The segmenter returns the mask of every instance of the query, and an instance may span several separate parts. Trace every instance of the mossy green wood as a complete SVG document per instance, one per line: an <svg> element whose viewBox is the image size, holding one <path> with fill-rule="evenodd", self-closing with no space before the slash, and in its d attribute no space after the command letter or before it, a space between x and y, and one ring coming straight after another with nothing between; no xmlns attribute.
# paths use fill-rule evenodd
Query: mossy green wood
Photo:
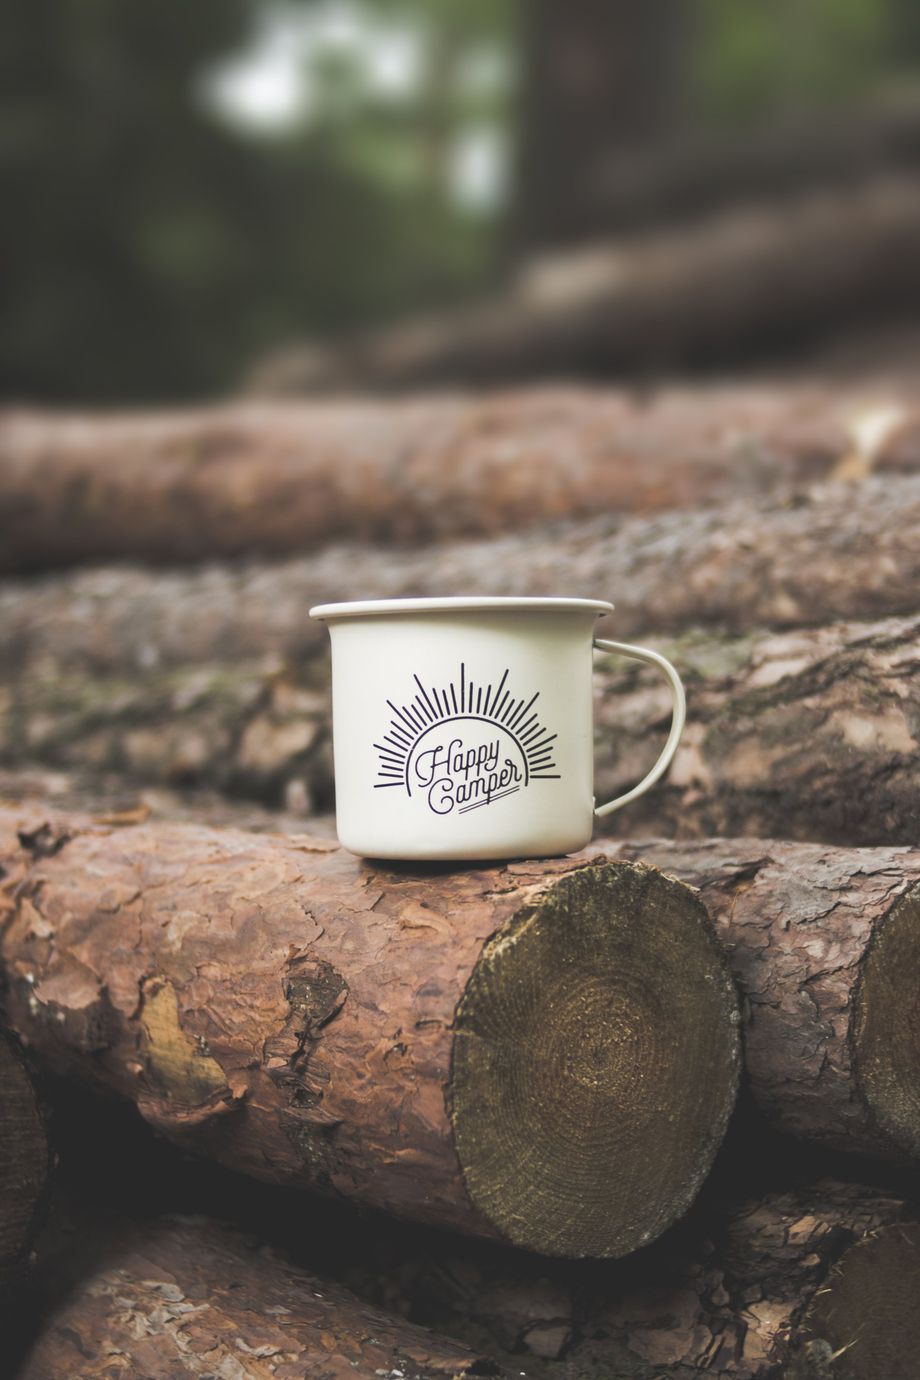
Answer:
<svg viewBox="0 0 920 1380"><path fill-rule="evenodd" d="M735 1102L740 1066L738 1001L704 906L691 889L650 867L606 863L574 873L518 913L485 947L458 1006L452 1063L451 1114L456 1147L470 1197L491 1223L516 1244L558 1255L623 1256L655 1237L687 1210L709 1170Z"/></svg>

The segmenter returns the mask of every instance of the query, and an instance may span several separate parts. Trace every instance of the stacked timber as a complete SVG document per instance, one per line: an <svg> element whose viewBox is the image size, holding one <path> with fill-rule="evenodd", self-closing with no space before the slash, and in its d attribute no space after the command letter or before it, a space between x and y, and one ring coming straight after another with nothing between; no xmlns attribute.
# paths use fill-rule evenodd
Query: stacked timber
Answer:
<svg viewBox="0 0 920 1380"><path fill-rule="evenodd" d="M913 1183L920 1152L920 1057L914 975L920 968L920 600L920 427L903 385L857 391L777 385L666 392L650 400L576 389L345 404L251 402L155 417L4 416L0 432L0 798L0 959L3 1017L33 1064L66 1083L92 1131L106 1097L139 1116L168 1199L171 1145L227 1177L220 1216L259 1223L260 1244L210 1220L135 1219L77 1235L61 1292L46 1295L24 1380L100 1374L273 1376L526 1374L563 1380L685 1380L699 1375L751 1380L897 1380L916 1375L920 1232ZM677 662L688 688L689 728L667 781L613 820L618 833L567 859L455 868L361 862L336 845L325 811L334 806L326 641L306 610L317 601L458 593L609 596L618 609L603 634L651 641ZM17 1046L0 1065L0 1269L16 1276L29 1249L49 1152ZM639 777L657 752L669 711L643 668L597 658L597 795L613 794ZM292 1205L260 1218L266 1192Z"/></svg>

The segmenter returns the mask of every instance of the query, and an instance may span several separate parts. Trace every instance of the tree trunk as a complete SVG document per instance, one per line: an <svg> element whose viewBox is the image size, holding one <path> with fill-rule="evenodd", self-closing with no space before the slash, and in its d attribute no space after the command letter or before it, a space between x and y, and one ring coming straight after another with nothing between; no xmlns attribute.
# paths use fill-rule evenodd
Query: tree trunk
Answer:
<svg viewBox="0 0 920 1380"><path fill-rule="evenodd" d="M734 1101L739 1059L735 996L701 904L690 890L647 869L564 860L487 869L389 868L361 862L327 840L222 832L188 825L140 824L121 829L22 808L1 813L3 895L8 913L2 941L12 1023L54 1068L126 1095L165 1135L258 1178L316 1186L401 1215L513 1241L548 1255L622 1255L658 1234L688 1207L712 1162Z"/></svg>
<svg viewBox="0 0 920 1380"><path fill-rule="evenodd" d="M762 495L825 478L853 451L851 395L816 388L728 388L662 393L651 403L622 393L556 389L479 398L451 397L412 401L229 405L169 414L64 415L9 410L0 421L0 569L9 573L114 558L167 563L262 552L273 557L311 550L340 537L394 541L440 540L466 534L491 535L566 516L681 509L719 497ZM920 429L906 389L895 385L886 394L882 423L873 429L870 461L917 466Z"/></svg>
<svg viewBox="0 0 920 1380"><path fill-rule="evenodd" d="M920 850L894 847L837 851L820 845L746 839L686 843L608 843L603 854L613 859L642 860L698 888L716 927L744 1001L745 1066L750 1093L766 1119L778 1130L831 1148L916 1162L920 1157L920 1028L914 1018L916 977L920 960Z"/></svg>
<svg viewBox="0 0 920 1380"><path fill-rule="evenodd" d="M822 840L847 846L915 841L920 793L920 690L916 654L920 621L917 617L736 637L691 632L672 644L652 639L674 659L687 685L688 726L668 778L601 827L690 837L748 834ZM0 686L6 702L5 730L0 729L0 762L15 767L38 763L85 773L117 772L136 782L218 788L301 813L332 810L334 797L327 650L283 671L228 659L224 664L111 675L62 674L53 667L40 676L23 674ZM596 661L597 800L612 798L640 780L659 750L671 709L667 688L656 672L608 655Z"/></svg>
<svg viewBox="0 0 920 1380"><path fill-rule="evenodd" d="M785 628L833 621L915 613L920 589L920 475L893 480L888 476L811 488L793 501L775 498L752 507L749 501L623 520L608 516L480 541L441 543L436 552L357 545L332 546L314 556L278 563L216 564L157 574L135 567L91 569L0 585L0 674L4 680L39 672L46 685L84 671L127 679L140 668L149 684L164 670L210 661L226 676L242 662L301 660L326 647L326 629L304 615L309 605L352 598L469 595L550 595L561 590L615 601L610 637L713 625L745 633L761 624Z"/></svg>
<svg viewBox="0 0 920 1380"><path fill-rule="evenodd" d="M40 1336L18 1374L20 1380L78 1380L119 1374L153 1380L177 1380L181 1377L230 1376L245 1380L315 1377L325 1380L372 1380L381 1376L411 1376L413 1380L460 1380L467 1376L500 1376L508 1373L491 1359L362 1303L344 1288L319 1279L236 1232L201 1219L184 1218L144 1224L122 1224L105 1239L83 1239L59 1273L69 1272L69 1287L45 1320Z"/></svg>
<svg viewBox="0 0 920 1380"><path fill-rule="evenodd" d="M479 304L359 336L330 349L288 348L268 357L254 369L250 385L255 392L285 394L366 388L399 390L424 385L495 385L543 378L641 376L656 378L693 367L736 369L745 361L776 359L887 318L902 319L920 300L920 268L913 250L920 233L920 185L913 174L878 176L852 187L813 190L781 203L743 206L680 226L604 239L579 249L561 250L529 262L502 292Z"/></svg>
<svg viewBox="0 0 920 1380"><path fill-rule="evenodd" d="M627 147L611 142L594 163L591 181L583 186L579 203L586 222L593 225L593 238L687 221L744 204L776 204L819 188L846 190L883 173L913 173L920 165L920 105L914 93L904 91L825 111L773 112L769 120L755 128L682 126L656 147Z"/></svg>
<svg viewBox="0 0 920 1380"><path fill-rule="evenodd" d="M689 705L688 726L667 780L609 821L612 827L687 838L745 834L857 845L916 842L920 817L920 679L917 656L920 617L865 624L843 624L782 634L764 633L737 640L689 636L666 648L686 680ZM598 663L601 674L597 706L597 796L603 801L640 779L658 752L671 709L664 684L617 658Z"/></svg>
<svg viewBox="0 0 920 1380"><path fill-rule="evenodd" d="M0 1307L7 1303L9 1292L23 1267L31 1242L49 1171L49 1149L43 1116L29 1075L16 1048L6 1034L0 1033Z"/></svg>
<svg viewBox="0 0 920 1380"><path fill-rule="evenodd" d="M679 0L659 0L653 5L636 5L626 0L533 0L522 10L524 29L522 142L516 216L517 238L525 247L544 246L595 235L610 227L596 205L595 188L601 170L616 153L652 155L678 123L683 83L685 11Z"/></svg>
<svg viewBox="0 0 920 1380"><path fill-rule="evenodd" d="M470 1244L408 1256L389 1240L370 1241L368 1256L352 1262L344 1277L361 1295L483 1349L517 1354L527 1364L561 1360L553 1373L568 1380L609 1380L610 1376L729 1377L733 1380L768 1380L785 1364L796 1368L781 1374L817 1380L840 1374L849 1378L912 1376L920 1341L917 1284L920 1236L905 1202L879 1191L825 1180L793 1191L775 1192L739 1203L711 1203L653 1248L627 1261L578 1268L531 1258L502 1256ZM831 1351L854 1341L851 1372L820 1369L821 1340ZM879 1269L880 1277L861 1298L853 1286L864 1283L867 1264ZM890 1287L898 1308L878 1307ZM844 1299L850 1316L840 1317Z"/></svg>

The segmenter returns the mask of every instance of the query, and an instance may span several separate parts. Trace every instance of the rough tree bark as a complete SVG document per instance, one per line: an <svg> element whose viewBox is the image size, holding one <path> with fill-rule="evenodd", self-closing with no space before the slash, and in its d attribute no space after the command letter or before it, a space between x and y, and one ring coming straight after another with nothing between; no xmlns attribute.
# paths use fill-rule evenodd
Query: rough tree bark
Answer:
<svg viewBox="0 0 920 1380"><path fill-rule="evenodd" d="M2 942L11 1022L55 1069L105 1085L132 1100L165 1135L258 1178L314 1185L390 1211L562 1255L622 1255L658 1234L688 1207L711 1164L734 1101L739 1061L736 999L702 905L690 890L652 870L569 860L491 868L395 870L360 862L329 841L150 823L119 829L65 817L53 824L25 808L0 815L5 919Z"/></svg>
<svg viewBox="0 0 920 1380"><path fill-rule="evenodd" d="M351 598L436 596L449 594L544 595L565 592L610 599L617 605L608 636L624 636L710 625L745 633L762 623L778 628L915 613L920 582L920 476L817 486L789 500L743 501L687 511L624 519L606 516L478 541L441 543L434 561L431 551L347 544L281 563L227 563L156 573L136 567L101 567L0 585L0 675L6 680L37 671L47 683L83 671L122 677L209 662L225 668L266 658L301 660L326 647L326 629L304 615L310 605Z"/></svg>
<svg viewBox="0 0 920 1380"><path fill-rule="evenodd" d="M909 1204L878 1190L825 1180L791 1191L777 1191L741 1202L712 1201L659 1243L627 1262L572 1266L494 1252L470 1243L409 1255L381 1237L368 1242L368 1254L345 1269L345 1280L365 1297L479 1348L516 1354L528 1365L558 1361L550 1373L572 1380L609 1380L610 1376L729 1377L733 1380L766 1380L780 1372L798 1380L826 1380L828 1376L880 1380L914 1375L918 1342L920 1237ZM843 1369L821 1369L829 1352L850 1346ZM866 1290L866 1265L879 1271ZM893 1305L879 1306L890 1288Z"/></svg>
<svg viewBox="0 0 920 1380"><path fill-rule="evenodd" d="M853 450L853 394L818 388L738 386L659 394L652 403L624 393L557 389L474 398L459 396L410 401L231 405L167 414L55 415L13 410L0 417L0 568L7 572L117 557L164 563L261 552L273 556L310 550L342 536L403 541L498 533L564 516L685 508L718 497L762 494L828 477ZM886 424L870 444L874 462L917 466L920 430L907 388L894 385L884 396Z"/></svg>
<svg viewBox="0 0 920 1380"><path fill-rule="evenodd" d="M652 639L675 660L688 688L688 726L668 778L602 826L609 831L638 830L685 837L748 834L822 840L847 845L914 842L920 821L920 676L917 655L920 620L916 617L738 637L691 633L673 643ZM302 813L333 808L327 651L286 668L231 663L116 674L64 674L52 665L0 683L5 712L0 732L0 762L8 766L36 763L85 772L118 772L138 782L212 786ZM659 750L670 712L667 688L655 673L615 657L598 658L596 684L596 797L610 799L641 778Z"/></svg>
<svg viewBox="0 0 920 1380"><path fill-rule="evenodd" d="M920 820L920 617L865 624L843 624L780 634L764 633L737 640L686 639L667 648L687 681L689 706L688 727L667 780L611 821L613 828L690 837L749 834L855 845L916 842ZM604 800L638 779L657 753L670 710L658 684L611 658L602 668L597 709L597 797Z"/></svg>
<svg viewBox="0 0 920 1380"><path fill-rule="evenodd" d="M920 232L920 187L914 174L887 174L850 187L814 189L776 205L762 202L697 219L690 224L604 239L580 249L560 250L529 262L504 291L482 304L358 337L332 349L290 348L264 360L252 375L255 392L288 394L368 387L391 389L462 383L488 386L539 377L657 375L703 362L736 369L740 359L776 354L885 315L904 315L905 305L920 298L920 269L911 253Z"/></svg>
<svg viewBox="0 0 920 1380"><path fill-rule="evenodd" d="M916 1162L920 1155L920 1029L914 1017L916 976L920 962L920 850L904 848L837 850L818 845L748 839L686 843L608 843L604 856L642 860L698 888L712 917L744 1001L745 1063L749 1092L766 1118L777 1129L831 1148Z"/></svg>
<svg viewBox="0 0 920 1380"><path fill-rule="evenodd" d="M30 1077L20 1055L7 1035L0 1031L0 1307L6 1304L10 1290L23 1266L32 1238L49 1171L49 1148L43 1115Z"/></svg>
<svg viewBox="0 0 920 1380"><path fill-rule="evenodd" d="M181 1377L232 1376L242 1380L301 1380L307 1375L329 1380L371 1380L381 1376L423 1380L460 1380L468 1376L501 1376L509 1373L490 1358L364 1304L340 1286L319 1279L236 1232L202 1219L182 1219L125 1225L72 1251L70 1260L58 1266L60 1276L69 1275L70 1289L57 1302L18 1374L20 1380L78 1380L119 1374L153 1380L177 1380Z"/></svg>

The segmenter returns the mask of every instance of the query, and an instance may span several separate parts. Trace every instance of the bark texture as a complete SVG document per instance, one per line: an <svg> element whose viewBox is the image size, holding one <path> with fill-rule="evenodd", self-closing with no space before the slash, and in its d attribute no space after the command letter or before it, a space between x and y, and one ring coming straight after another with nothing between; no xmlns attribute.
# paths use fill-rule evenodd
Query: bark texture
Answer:
<svg viewBox="0 0 920 1380"><path fill-rule="evenodd" d="M387 869L361 862L327 840L214 831L189 825L143 824L120 828L20 809L0 814L5 920L2 944L11 1023L56 1070L106 1086L131 1100L166 1136L258 1178L316 1186L393 1212L561 1255L622 1255L655 1236L686 1210L710 1167L734 1101L740 1056L736 999L701 903L690 890L650 869L568 859L490 869Z"/></svg>
<svg viewBox="0 0 920 1380"><path fill-rule="evenodd" d="M916 1353L920 1238L911 1219L916 1210L896 1197L871 1188L826 1181L737 1203L712 1202L682 1228L628 1262L595 1264L578 1269L525 1257L500 1256L469 1245L406 1258L396 1245L381 1241L368 1259L345 1271L359 1292L478 1347L516 1354L529 1366L549 1362L548 1373L566 1380L608 1380L612 1376L688 1377L700 1375L744 1380L773 1380L777 1374L808 1380L843 1374L850 1380L913 1376ZM822 1369L829 1353L846 1345L846 1370ZM864 1265L878 1266L881 1277L860 1296L852 1286L867 1284ZM887 1288L895 1306L879 1305Z"/></svg>
<svg viewBox="0 0 920 1380"><path fill-rule="evenodd" d="M276 662L203 665L101 677L90 674L19 676L0 688L0 762L18 770L42 764L88 777L170 788L208 788L283 806L301 816L333 807L333 772L327 663L319 658L287 670ZM104 783L95 793L106 793Z"/></svg>
<svg viewBox="0 0 920 1380"><path fill-rule="evenodd" d="M117 557L155 562L197 562L208 557L305 552L339 538L415 541L476 534L490 535L566 516L685 508L718 496L763 494L828 477L852 451L852 393L793 387L735 387L663 392L650 402L623 392L553 389L476 398L460 396L385 402L238 404L168 414L62 415L7 410L0 421L0 568L8 573ZM894 385L883 400L902 409L872 452L879 465L890 455L911 468L917 464L919 427L908 389Z"/></svg>
<svg viewBox="0 0 920 1380"><path fill-rule="evenodd" d="M611 820L613 828L690 837L749 834L854 845L916 842L920 820L920 619L913 617L866 624L841 624L787 633L765 633L735 640L690 637L665 647L686 680L689 705L688 726L667 779ZM639 779L657 754L670 714L666 687L619 659L598 660L596 796L604 801Z"/></svg>
<svg viewBox="0 0 920 1380"><path fill-rule="evenodd" d="M920 827L920 619L915 617L737 637L692 632L676 641L652 639L678 666L688 691L688 727L667 779L601 827L612 832L640 830L684 837L748 834L822 840L843 845L914 842ZM117 773L137 782L217 788L301 813L332 810L334 798L327 649L321 645L319 655L287 664L214 664L103 676L50 670L19 674L0 686L6 712L0 724L0 762L16 768L32 763L91 774ZM618 657L604 656L596 660L596 793L599 801L611 798L641 779L660 749L670 714L668 690L658 674Z"/></svg>
<svg viewBox="0 0 920 1380"><path fill-rule="evenodd" d="M811 844L748 839L682 843L608 843L604 856L642 860L698 888L714 921L743 1000L745 1060L748 1089L767 1120L779 1130L832 1148L917 1161L920 1153L920 1033L914 1016L916 976L920 962L920 850L907 848L839 850Z"/></svg>
<svg viewBox="0 0 920 1380"><path fill-rule="evenodd" d="M304 615L312 604L369 597L406 597L456 594L521 595L580 594L616 602L608 636L618 637L710 625L745 633L762 623L780 629L845 619L870 619L916 612L920 573L920 477L869 477L860 482L814 486L791 501L772 498L753 509L748 501L623 520L609 515L481 541L440 543L438 550L396 550L382 546L334 545L312 556L278 563L228 563L157 573L135 567L104 567L0 585L0 672L5 681L26 672L48 683L85 672L125 679L205 663L228 672L242 663L278 665L282 658L298 663L326 647L326 629Z"/></svg>
<svg viewBox="0 0 920 1380"><path fill-rule="evenodd" d="M47 1317L41 1334L18 1374L21 1380L94 1380L102 1376L129 1376L152 1380L177 1380L181 1377L225 1376L240 1380L380 1380L459 1380L468 1376L500 1376L509 1373L489 1358L370 1307L339 1286L321 1280L235 1232L200 1218L125 1225L93 1250L75 1250L69 1264L72 1288Z"/></svg>
<svg viewBox="0 0 920 1380"><path fill-rule="evenodd" d="M265 391L293 393L341 387L401 388L462 382L493 386L496 381L568 376L656 373L708 360L736 369L740 358L769 354L860 321L904 312L905 304L920 298L920 270L912 253L920 228L920 187L914 174L884 174L847 187L812 189L774 206L762 201L655 231L602 239L581 249L562 250L532 260L502 293L481 305L358 338L335 350L289 350L264 364L254 383Z"/></svg>
<svg viewBox="0 0 920 1380"><path fill-rule="evenodd" d="M49 1148L43 1115L30 1077L20 1055L9 1038L0 1031L0 1306L4 1305L9 1290L23 1266L32 1238L49 1170Z"/></svg>

